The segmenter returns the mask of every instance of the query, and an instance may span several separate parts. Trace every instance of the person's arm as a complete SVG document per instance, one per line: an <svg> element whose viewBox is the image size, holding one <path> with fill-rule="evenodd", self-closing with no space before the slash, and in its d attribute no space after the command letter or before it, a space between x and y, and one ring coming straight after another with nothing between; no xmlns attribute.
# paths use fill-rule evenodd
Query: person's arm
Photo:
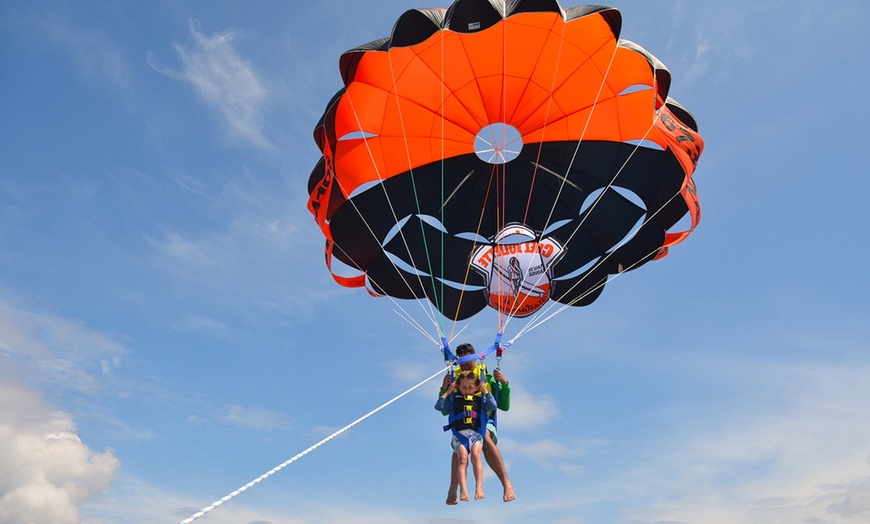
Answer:
<svg viewBox="0 0 870 524"><path fill-rule="evenodd" d="M483 411L489 413L497 408L497 403L492 393L486 392L483 399Z"/></svg>
<svg viewBox="0 0 870 524"><path fill-rule="evenodd" d="M500 369L496 368L493 374L489 378L490 385L494 392L496 387L498 388L497 403L499 410L508 411L510 407L510 387L509 382Z"/></svg>
<svg viewBox="0 0 870 524"><path fill-rule="evenodd" d="M498 409L504 411L508 411L510 407L511 392L509 383L505 383L500 385L499 392L499 396L497 401Z"/></svg>
<svg viewBox="0 0 870 524"><path fill-rule="evenodd" d="M453 378L450 372L448 372L443 379L441 387L439 391L439 396L443 396L444 392L450 390L451 388Z"/></svg>
<svg viewBox="0 0 870 524"><path fill-rule="evenodd" d="M449 408L446 404L451 391L449 390L444 391L442 390L437 401L436 402L434 408L442 413L442 415L449 415Z"/></svg>
<svg viewBox="0 0 870 524"><path fill-rule="evenodd" d="M497 403L493 395L487 387L487 381L481 381L478 390L481 395L482 400L481 407L482 411L489 413L497 408Z"/></svg>

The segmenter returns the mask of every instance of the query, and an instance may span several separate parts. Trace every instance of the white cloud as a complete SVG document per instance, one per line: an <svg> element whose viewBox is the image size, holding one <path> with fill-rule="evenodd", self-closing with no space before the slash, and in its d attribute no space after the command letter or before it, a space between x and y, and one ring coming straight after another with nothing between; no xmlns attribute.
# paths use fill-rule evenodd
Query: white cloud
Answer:
<svg viewBox="0 0 870 524"><path fill-rule="evenodd" d="M289 427L289 422L286 416L263 408L255 407L246 407L230 404L226 406L226 414L220 418L222 421L245 428L260 431L271 431L277 429L283 429Z"/></svg>
<svg viewBox="0 0 870 524"><path fill-rule="evenodd" d="M176 233L167 233L162 242L158 242L149 238L153 245L168 257L175 260L180 260L192 266L207 266L215 264L221 259L210 255L216 249L210 249L209 243L205 241L195 242L189 240Z"/></svg>
<svg viewBox="0 0 870 524"><path fill-rule="evenodd" d="M289 524L307 524L312 523L325 524L354 522L388 524L401 524L409 522L481 522L481 519L465 520L432 520L425 510L415 511L404 509L396 509L393 505L379 504L376 500L367 505L351 498L343 499L340 495L328 501L305 499L284 493L279 507L273 507L269 504L262 504L255 508L245 506L245 502L237 499L217 507L203 518L202 522L218 524L233 524L243 522L254 524L278 522ZM183 519L202 509L192 506L185 506L173 512L173 516Z"/></svg>
<svg viewBox="0 0 870 524"><path fill-rule="evenodd" d="M62 384L65 388L83 391L99 388L100 378L108 375L121 364L120 358L127 352L121 344L101 333L92 331L66 320L57 317L17 309L0 302L0 351L10 356L10 360L0 364L0 371L6 366L21 365L20 372L36 382Z"/></svg>
<svg viewBox="0 0 870 524"><path fill-rule="evenodd" d="M705 415L687 416L687 412L663 416L661 422L671 436L669 441L652 445L647 457L636 461L637 467L623 472L610 482L611 487L633 485L639 514L656 516L669 522L744 523L769 522L814 522L820 524L856 524L870 521L870 441L870 408L866 401L868 366L854 364L847 366L818 362L798 364L731 361L717 363L718 368L743 395L745 402L731 406L704 406Z"/></svg>
<svg viewBox="0 0 870 524"><path fill-rule="evenodd" d="M838 484L822 484L800 497L785 497L758 501L756 506L747 513L745 520L749 522L808 522L838 524L863 524L870 521L870 476L855 481Z"/></svg>
<svg viewBox="0 0 870 524"><path fill-rule="evenodd" d="M226 335L229 331L228 326L223 322L210 318L197 315L192 315L187 318L187 326L195 330L213 334L217 334Z"/></svg>
<svg viewBox="0 0 870 524"><path fill-rule="evenodd" d="M322 267L322 252L310 249L304 236L317 233L298 226L303 206L287 207L287 192L246 173L239 176L220 178L215 185L197 188L195 193L201 203L217 216L208 218L216 226L206 229L180 230L169 224L159 234L146 234L145 239L153 247L156 257L154 261L163 270L184 282L176 289L180 292L190 292L198 285L197 296L212 295L210 301L234 307L256 305L270 311L278 310L291 315L311 315L311 298L324 291L316 280L299 278L300 268ZM229 324L221 333L233 331ZM196 327L196 319L191 319L192 327Z"/></svg>
<svg viewBox="0 0 870 524"><path fill-rule="evenodd" d="M119 44L103 31L87 28L75 17L79 10L74 13L57 4L44 5L33 3L22 9L3 9L4 21L8 27L18 26L27 37L52 44L60 51L68 56L71 62L77 69L81 80L101 84L117 93L123 93L129 90L134 84L132 71Z"/></svg>
<svg viewBox="0 0 870 524"><path fill-rule="evenodd" d="M602 441L591 441L561 442L554 439L542 439L526 442L522 442L513 439L499 438L499 447L503 449L505 454L514 459L526 458L533 461L545 469L557 469L568 475L575 475L581 472L582 459L587 456L590 449L607 445Z"/></svg>
<svg viewBox="0 0 870 524"><path fill-rule="evenodd" d="M0 302L0 444L0 522L9 523L29 522L78 523L80 504L98 496L109 485L120 463L111 450L96 452L90 449L77 434L72 416L46 403L34 389L20 384L23 380L57 389L90 393L101 388L104 381L120 364L120 357L126 352L120 344L108 337L57 317L21 310Z"/></svg>
<svg viewBox="0 0 870 524"><path fill-rule="evenodd" d="M112 41L102 35L70 27L61 23L57 23L51 27L51 33L59 47L68 51L74 59L81 72L81 77L87 79L99 79L110 88L115 89L119 88L123 91L129 90L133 84L133 76L128 63L122 53Z"/></svg>
<svg viewBox="0 0 870 524"><path fill-rule="evenodd" d="M79 522L79 505L99 495L109 485L120 463L111 450L97 453L85 445L75 433L76 429L71 416L48 405L31 389L0 381L0 412L3 416L0 428L0 523L50 522L62 524Z"/></svg>
<svg viewBox="0 0 870 524"><path fill-rule="evenodd" d="M534 395L523 389L511 389L511 404L509 412L503 416L509 418L511 427L518 429L538 429L552 421L560 412L554 401L550 397L543 395Z"/></svg>
<svg viewBox="0 0 870 524"><path fill-rule="evenodd" d="M200 495L196 496L178 493L122 473L112 485L111 490L103 497L88 503L82 507L82 521L90 524L117 523L122 516L124 522L179 522L195 513L214 500L215 494ZM279 522L287 524L309 522L313 520L292 517L293 509L283 512L267 507L252 507L248 504L251 493L247 492L247 497L235 499L231 502L220 506L197 522L212 524L253 523Z"/></svg>
<svg viewBox="0 0 870 524"><path fill-rule="evenodd" d="M428 366L423 363L419 363L412 361L405 361L401 366L397 366L392 362L384 362L385 371L389 376L403 384L415 384L433 372L433 366ZM428 397L435 397L431 387L421 387L416 394ZM432 383L434 387L440 386L441 380L434 380L433 378ZM447 371L443 372L446 376Z"/></svg>
<svg viewBox="0 0 870 524"><path fill-rule="evenodd" d="M284 256L297 252L292 244L298 241L300 229L296 224L299 214L303 212L301 206L291 214L287 205L287 192L290 188L277 188L243 168L240 172L233 172L206 183L177 172L169 174L179 188L195 196L195 203L205 203L211 211L219 215L221 229L214 229L198 236L167 230L159 237L146 236L147 240L161 253L172 259L173 266L177 263L194 266L199 270L204 267L228 267L242 258L254 258L259 266L277 256ZM246 270L250 270L250 261L246 259L243 263ZM193 210L198 209L194 203ZM266 254L260 252L268 249Z"/></svg>
<svg viewBox="0 0 870 524"><path fill-rule="evenodd" d="M263 135L263 108L269 97L269 91L265 88L255 72L253 66L241 56L233 45L233 41L239 36L238 32L228 31L207 36L200 32L197 21L191 20L190 29L194 41L191 47L178 44L174 46L182 61L182 71L174 71L160 64L153 55L149 54L148 62L157 71L168 76L188 83L205 103L219 114L234 134L264 149L271 149L272 145Z"/></svg>

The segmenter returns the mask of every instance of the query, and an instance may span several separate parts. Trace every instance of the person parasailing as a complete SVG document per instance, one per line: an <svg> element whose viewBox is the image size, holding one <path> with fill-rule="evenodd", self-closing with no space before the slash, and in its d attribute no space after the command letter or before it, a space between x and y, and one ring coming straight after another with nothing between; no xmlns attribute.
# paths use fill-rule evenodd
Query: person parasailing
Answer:
<svg viewBox="0 0 870 524"><path fill-rule="evenodd" d="M510 409L511 394L510 383L498 367L490 374L485 363L478 359L473 345L469 343L458 344L455 352L459 364L453 368L444 376L439 394L439 398L453 388L454 376L464 373L471 373L477 378L489 386L489 390L495 398L498 410L506 411ZM484 458L487 464L496 475L503 487L503 502L509 502L515 500L516 496L500 451L497 445L498 439L496 410L492 409L487 412L486 430L484 434L483 451ZM451 468L451 479L445 504L452 505L458 504L457 491L459 484L459 465L458 458L454 453ZM455 435L451 440L451 444L454 449L460 444Z"/></svg>
<svg viewBox="0 0 870 524"><path fill-rule="evenodd" d="M443 428L452 430L453 438L459 443L454 448L451 461L451 478L456 471L459 488L459 500L469 501L467 485L467 466L470 456L475 482L475 501L484 498L483 479L483 469L481 458L484 436L480 433L486 431L487 412L496 410L496 400L487 388L487 384L472 372L459 373L453 385L441 394L435 404L435 409L449 416L449 423Z"/></svg>

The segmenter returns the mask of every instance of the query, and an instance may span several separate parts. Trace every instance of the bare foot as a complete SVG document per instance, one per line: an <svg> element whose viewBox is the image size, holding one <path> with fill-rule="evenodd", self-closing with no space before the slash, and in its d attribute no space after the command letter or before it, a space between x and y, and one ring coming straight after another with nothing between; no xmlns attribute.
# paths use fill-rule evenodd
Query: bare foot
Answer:
<svg viewBox="0 0 870 524"><path fill-rule="evenodd" d="M456 490L450 490L447 497L446 502L447 505L457 505L458 503L457 495L456 494Z"/></svg>
<svg viewBox="0 0 870 524"><path fill-rule="evenodd" d="M484 491L482 486L476 486L475 495L475 500L479 500L484 498Z"/></svg>
<svg viewBox="0 0 870 524"><path fill-rule="evenodd" d="M504 487L504 494L503 498L504 502L509 502L515 500L516 496L512 486L509 481L508 481Z"/></svg>
<svg viewBox="0 0 870 524"><path fill-rule="evenodd" d="M459 497L461 501L469 501L469 495L466 489L461 489L460 492L460 497Z"/></svg>

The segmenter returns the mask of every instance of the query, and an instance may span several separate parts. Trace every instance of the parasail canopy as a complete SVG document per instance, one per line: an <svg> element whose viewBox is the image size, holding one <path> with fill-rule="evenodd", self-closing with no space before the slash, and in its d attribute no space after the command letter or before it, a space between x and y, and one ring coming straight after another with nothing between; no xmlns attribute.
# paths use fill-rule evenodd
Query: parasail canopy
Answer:
<svg viewBox="0 0 870 524"><path fill-rule="evenodd" d="M462 321L489 306L508 316L529 316L550 300L574 306L588 305L598 297L609 277L665 256L669 248L687 238L701 216L692 175L704 145L693 116L669 96L670 74L660 61L635 43L620 39L621 15L616 8L596 6L561 7L556 0L457 0L447 9L416 9L405 12L397 21L390 36L345 52L339 61L344 87L331 99L313 134L323 156L310 174L308 206L325 237L327 266L337 260L357 273L349 276L332 272L337 283L400 299L428 299L444 317Z"/></svg>

